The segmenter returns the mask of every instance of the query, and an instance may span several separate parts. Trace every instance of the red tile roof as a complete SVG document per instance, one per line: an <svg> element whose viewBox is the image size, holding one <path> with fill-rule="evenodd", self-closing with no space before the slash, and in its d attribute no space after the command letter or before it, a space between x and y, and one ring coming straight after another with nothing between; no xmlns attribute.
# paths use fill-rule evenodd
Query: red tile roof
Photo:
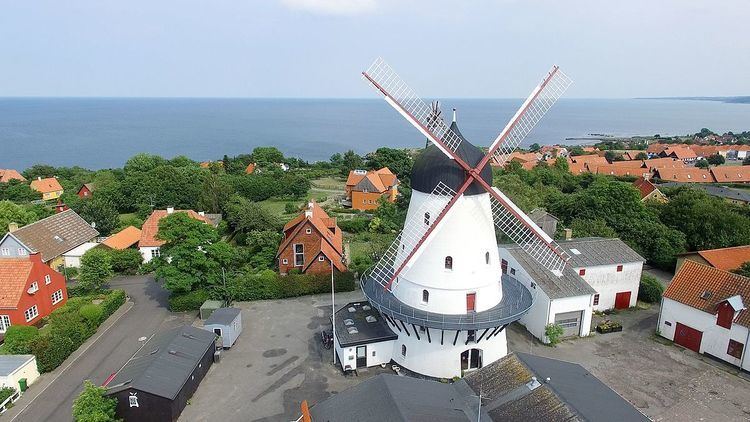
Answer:
<svg viewBox="0 0 750 422"><path fill-rule="evenodd" d="M167 210L154 210L152 213L144 223L142 227L140 240L138 244L139 247L161 247L165 242L156 238L158 231L158 225L160 220L168 215ZM212 226L212 221L193 210L174 210L175 213L180 212L185 212L192 218L203 222Z"/></svg>
<svg viewBox="0 0 750 422"><path fill-rule="evenodd" d="M651 172L653 169L664 168L685 168L684 162L670 157L663 158L657 158L645 160L643 162L646 168L648 168Z"/></svg>
<svg viewBox="0 0 750 422"><path fill-rule="evenodd" d="M13 169L0 169L0 183L5 183L11 180L27 181L20 173Z"/></svg>
<svg viewBox="0 0 750 422"><path fill-rule="evenodd" d="M140 241L142 232L141 230L133 226L129 226L104 240L102 244L113 249L121 250L126 249L134 245Z"/></svg>
<svg viewBox="0 0 750 422"><path fill-rule="evenodd" d="M686 260L675 275L664 294L665 297L710 314L715 314L717 305L729 298L736 295L741 297L746 306L750 305L750 278L745 277L709 266L703 265L690 260ZM750 327L750 313L746 308L736 317L735 322L746 327Z"/></svg>
<svg viewBox="0 0 750 422"><path fill-rule="evenodd" d="M323 252L328 258L332 260L339 270L344 271L346 270L341 261L343 253L343 236L341 230L336 224L335 218L331 218L316 202L311 200L305 210L285 225L283 231L288 234L278 247L277 258L283 251L294 239L304 226L304 222L309 221L321 237L319 250ZM311 259L316 258L317 254L311 255ZM305 268L310 265L311 261L305 264Z"/></svg>
<svg viewBox="0 0 750 422"><path fill-rule="evenodd" d="M51 178L37 179L33 180L30 185L31 188L42 193L47 193L59 191L64 190L56 178L50 177Z"/></svg>
<svg viewBox="0 0 750 422"><path fill-rule="evenodd" d="M738 268L746 262L750 262L750 245L743 246L740 246L716 249L693 252L698 254L708 262L712 266L723 270L730 271Z"/></svg>
<svg viewBox="0 0 750 422"><path fill-rule="evenodd" d="M349 173L346 184L351 190L358 191L357 187L365 178L373 188L379 193L385 192L393 187L397 182L396 176L386 167L376 170L370 170L364 173L360 170L353 170Z"/></svg>
<svg viewBox="0 0 750 422"><path fill-rule="evenodd" d="M648 171L639 167L634 168L626 166L621 166L610 164L606 165L600 165L595 169L596 174L619 176L621 177L626 176L643 177L644 173L648 173ZM591 166L588 168L591 169Z"/></svg>
<svg viewBox="0 0 750 422"><path fill-rule="evenodd" d="M710 170L713 176L718 183L750 183L750 166L724 166L712 167Z"/></svg>
<svg viewBox="0 0 750 422"><path fill-rule="evenodd" d="M26 287L34 262L28 258L0 258L0 308L16 308L21 297Z"/></svg>
<svg viewBox="0 0 750 422"><path fill-rule="evenodd" d="M655 185L650 182L642 177L640 177L632 184L639 190L642 199L646 197L657 189Z"/></svg>
<svg viewBox="0 0 750 422"><path fill-rule="evenodd" d="M685 159L698 158L694 151L686 147L678 146L671 146L664 150L660 155L672 156L678 159L684 160Z"/></svg>
<svg viewBox="0 0 750 422"><path fill-rule="evenodd" d="M664 181L674 182L697 183L714 183L714 178L712 173L707 170L693 167L688 167L680 169L664 168L659 168L655 170L655 177L656 177Z"/></svg>

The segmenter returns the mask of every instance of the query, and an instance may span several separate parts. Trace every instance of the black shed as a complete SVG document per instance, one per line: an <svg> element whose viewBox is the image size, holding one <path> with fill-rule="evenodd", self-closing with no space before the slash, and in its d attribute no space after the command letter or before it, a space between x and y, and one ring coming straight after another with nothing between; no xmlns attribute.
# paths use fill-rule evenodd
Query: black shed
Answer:
<svg viewBox="0 0 750 422"><path fill-rule="evenodd" d="M107 384L108 390L106 394L117 399L117 417L122 418L126 421L176 421L213 362L216 334L191 326L183 326L155 334L115 375Z"/></svg>

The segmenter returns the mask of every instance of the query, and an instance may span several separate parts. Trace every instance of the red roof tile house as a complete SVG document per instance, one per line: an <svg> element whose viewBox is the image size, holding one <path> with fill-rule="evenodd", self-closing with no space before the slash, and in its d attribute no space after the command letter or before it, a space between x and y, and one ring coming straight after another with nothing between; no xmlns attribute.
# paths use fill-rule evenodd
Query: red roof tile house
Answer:
<svg viewBox="0 0 750 422"><path fill-rule="evenodd" d="M30 185L31 189L35 190L41 193L43 200L51 200L59 198L63 193L63 188L59 182L55 177L45 178L38 177L38 178L32 181Z"/></svg>
<svg viewBox="0 0 750 422"><path fill-rule="evenodd" d="M26 179L17 171L13 169L0 169L0 183L6 183L12 180L26 181Z"/></svg>
<svg viewBox="0 0 750 422"><path fill-rule="evenodd" d="M42 318L48 315L54 310L62 306L67 301L67 295L64 276L43 263L39 252L23 257L6 257L0 256L0 334L4 334L10 325L34 325L40 322Z"/></svg>
<svg viewBox="0 0 750 422"><path fill-rule="evenodd" d="M701 183L714 183L715 180L712 174L709 170L693 167L688 167L684 168L658 168L654 170L653 177L661 180L664 182Z"/></svg>
<svg viewBox="0 0 750 422"><path fill-rule="evenodd" d="M691 261L686 260L672 280L663 297L657 331L662 336L673 341L677 344L699 353L709 355L746 370L750 369L750 360L747 356L747 346L750 323L750 313L746 307L750 300L750 279L742 276Z"/></svg>
<svg viewBox="0 0 750 422"><path fill-rule="evenodd" d="M678 270L685 261L690 260L705 265L711 266L722 270L729 271L738 269L746 262L750 262L750 244L744 246L740 246L698 251L682 253L677 256L676 270Z"/></svg>
<svg viewBox="0 0 750 422"><path fill-rule="evenodd" d="M389 202L395 202L398 192L398 180L394 174L386 167L376 170L354 170L350 171L345 187L346 199L350 201L352 209L363 210L371 210L378 208L378 202L381 197L385 197Z"/></svg>
<svg viewBox="0 0 750 422"><path fill-rule="evenodd" d="M686 147L676 146L671 146L659 153L660 157L664 158L668 157L680 160L686 163L691 163L696 161L697 157L696 153L692 150Z"/></svg>
<svg viewBox="0 0 750 422"><path fill-rule="evenodd" d="M160 248L165 242L161 240L157 239L159 221L166 216L176 212L184 212L194 219L199 220L216 227L213 221L207 217L201 212L197 212L193 210L178 210L170 207L165 210L154 210L145 222L142 227L140 240L138 242L138 248L143 258L144 263L150 262L154 258L160 256L161 252Z"/></svg>
<svg viewBox="0 0 750 422"><path fill-rule="evenodd" d="M750 183L750 166L718 166L710 169L712 175L718 183Z"/></svg>
<svg viewBox="0 0 750 422"><path fill-rule="evenodd" d="M278 262L280 274L287 274L291 270L296 269L303 273L331 273L331 263L337 271L343 272L347 271L343 258L343 249L342 232L336 224L336 219L330 217L315 201L310 201L303 212L284 226L284 236L276 256Z"/></svg>
<svg viewBox="0 0 750 422"><path fill-rule="evenodd" d="M667 197L652 183L648 180L642 177L633 182L634 187L639 190L641 197L641 201L653 200L659 202L667 202Z"/></svg>

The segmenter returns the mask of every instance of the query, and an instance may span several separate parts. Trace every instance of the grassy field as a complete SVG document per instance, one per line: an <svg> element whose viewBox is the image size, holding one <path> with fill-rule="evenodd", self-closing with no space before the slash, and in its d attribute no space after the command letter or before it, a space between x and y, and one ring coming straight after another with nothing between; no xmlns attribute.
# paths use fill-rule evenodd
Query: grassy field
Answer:
<svg viewBox="0 0 750 422"><path fill-rule="evenodd" d="M337 197L344 194L345 181L339 178L325 177L324 178L316 179L311 182L312 187L305 197L308 199L313 199L322 206L334 206L336 201ZM273 214L287 220L293 217L296 213L289 214L285 212L286 203L291 203L297 206L302 206L305 200L299 199L271 198L257 203Z"/></svg>
<svg viewBox="0 0 750 422"><path fill-rule="evenodd" d="M318 189L331 191L332 190L337 191L343 193L345 186L345 179L341 178L331 177L324 177L322 178L316 179L311 182L313 189Z"/></svg>

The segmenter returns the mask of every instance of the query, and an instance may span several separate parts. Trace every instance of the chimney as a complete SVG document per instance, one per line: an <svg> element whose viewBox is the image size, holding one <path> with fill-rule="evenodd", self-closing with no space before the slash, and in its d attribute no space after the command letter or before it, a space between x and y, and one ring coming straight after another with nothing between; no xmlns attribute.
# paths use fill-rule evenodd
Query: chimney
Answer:
<svg viewBox="0 0 750 422"><path fill-rule="evenodd" d="M174 207L167 207L166 212L167 210L167 214L173 214L174 212Z"/></svg>
<svg viewBox="0 0 750 422"><path fill-rule="evenodd" d="M453 108L452 111L453 111L452 122L456 122L457 120L456 112L456 108Z"/></svg>
<svg viewBox="0 0 750 422"><path fill-rule="evenodd" d="M572 238L572 229L568 228L567 227L564 231L565 240L571 240Z"/></svg>
<svg viewBox="0 0 750 422"><path fill-rule="evenodd" d="M19 229L18 224L19 223L14 222L10 222L8 225L8 232L12 232L11 233Z"/></svg>
<svg viewBox="0 0 750 422"><path fill-rule="evenodd" d="M41 254L37 252L33 252L35 253L30 253L29 256L30 261L35 262L42 264L43 263L42 261Z"/></svg>
<svg viewBox="0 0 750 422"><path fill-rule="evenodd" d="M197 213L201 216L205 216L205 212L204 211L200 211Z"/></svg>
<svg viewBox="0 0 750 422"><path fill-rule="evenodd" d="M37 180L41 181L42 179L40 175L39 177L38 175Z"/></svg>
<svg viewBox="0 0 750 422"><path fill-rule="evenodd" d="M313 205L314 203L311 199L308 203L307 209L305 211L305 217L308 218L312 218L313 212Z"/></svg>

